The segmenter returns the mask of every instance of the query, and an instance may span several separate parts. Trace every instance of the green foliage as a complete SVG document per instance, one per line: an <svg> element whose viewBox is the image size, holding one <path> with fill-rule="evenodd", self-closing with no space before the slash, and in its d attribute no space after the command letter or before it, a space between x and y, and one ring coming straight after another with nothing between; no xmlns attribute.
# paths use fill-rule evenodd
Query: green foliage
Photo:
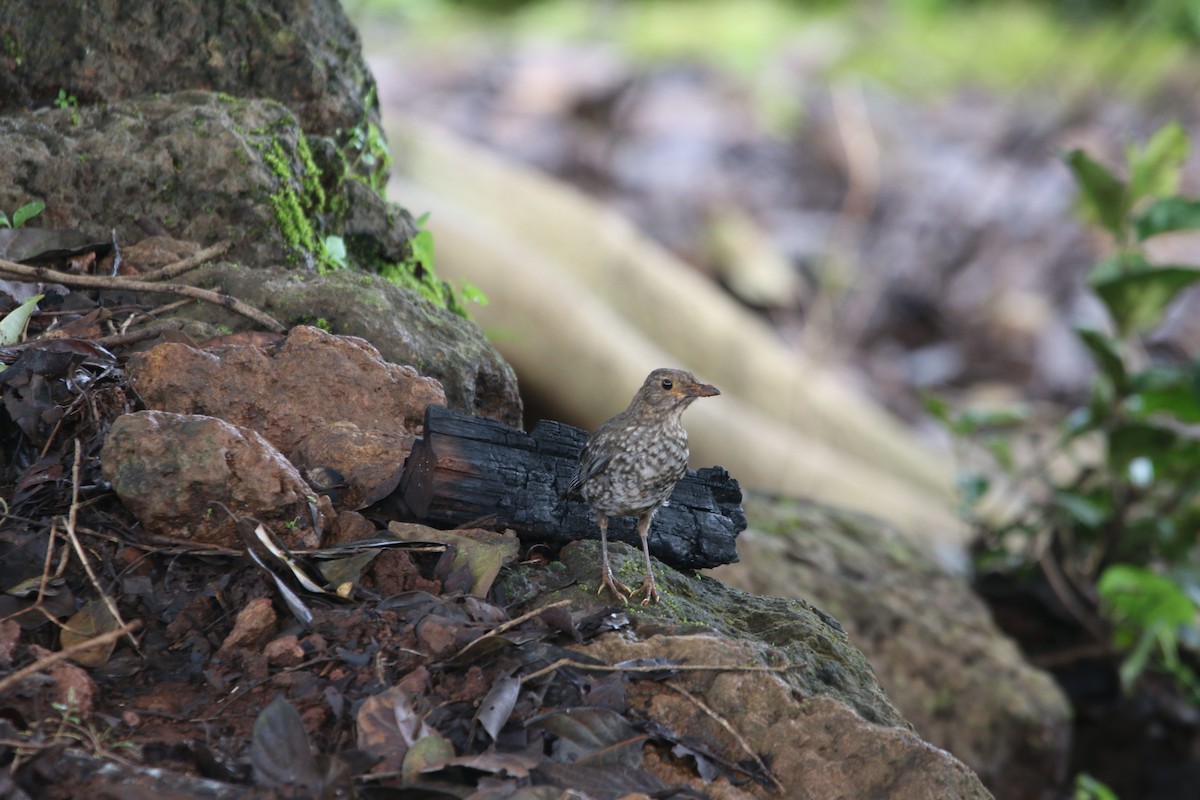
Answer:
<svg viewBox="0 0 1200 800"><path fill-rule="evenodd" d="M1096 587L1102 602L1102 608L1114 626L1113 643L1128 654L1120 668L1121 684L1128 690L1155 658L1183 685L1200 698L1200 680L1181 660L1179 655L1180 633L1193 623L1197 610L1195 603L1175 580L1147 569L1127 564L1116 564L1107 568L1101 575Z"/></svg>
<svg viewBox="0 0 1200 800"><path fill-rule="evenodd" d="M372 86L364 99L364 107L361 121L345 135L346 141L344 156L345 178L362 181L382 197L384 196L392 162L391 154L383 134L379 127L372 122L369 115L369 110L376 105L376 87ZM350 158L355 159L361 170L355 170Z"/></svg>
<svg viewBox="0 0 1200 800"><path fill-rule="evenodd" d="M980 564L1017 571L1052 570L1049 582L1081 598L1100 598L1095 607L1084 611L1108 624L1115 649L1124 655L1120 670L1123 685L1129 689L1148 668L1171 675L1180 687L1200 702L1200 682L1185 654L1200 641L1194 597L1200 597L1200 550L1195 537L1200 521L1200 358L1153 363L1143 337L1161 325L1169 308L1180 292L1200 279L1200 267L1191 264L1153 264L1143 245L1157 235L1200 228L1200 201L1178 195L1181 169L1190 147L1182 127L1171 123L1155 133L1144 146L1129 146L1121 175L1077 149L1064 156L1079 185L1082 213L1113 237L1114 252L1095 266L1088 281L1111 318L1111 329L1078 328L1077 334L1091 356L1097 373L1087 403L1066 415L1030 467L1018 468L1011 457L1013 428L1023 419L1021 410L953 415L941 400L927 401L927 406L956 436L980 441L992 458L991 466L960 478L965 507L974 514L1000 474L1032 499L1005 523L990 525L974 516L985 534ZM1068 475L1050 468L1051 460L1075 462Z"/></svg>
<svg viewBox="0 0 1200 800"><path fill-rule="evenodd" d="M1081 772L1076 778L1073 800L1118 800L1116 793L1103 783L1089 775Z"/></svg>
<svg viewBox="0 0 1200 800"><path fill-rule="evenodd" d="M0 318L0 346L7 346L19 343L23 339L29 320L36 311L38 303L44 298L44 294L37 294L24 301L21 305L7 313L4 317ZM0 362L0 372L7 366Z"/></svg>
<svg viewBox="0 0 1200 800"><path fill-rule="evenodd" d="M460 290L456 292L448 282L438 279L434 270L435 252L433 234L424 227L429 217L427 212L416 220L418 231L409 241L410 253L406 260L397 264L384 265L380 273L389 281L405 288L415 291L435 303L443 306L463 317L469 317L463 302L473 302L485 306L488 301L485 295L474 285L464 281Z"/></svg>
<svg viewBox="0 0 1200 800"><path fill-rule="evenodd" d="M65 89L60 88L57 97L53 102L56 107L62 109L71 109L70 119L71 125L78 125L82 122L78 110L78 105L77 98L73 95L67 93Z"/></svg>
<svg viewBox="0 0 1200 800"><path fill-rule="evenodd" d="M45 204L40 201L32 201L20 207L14 212L11 220L2 212L0 212L0 227L13 228L20 228L30 219L41 213L45 208Z"/></svg>
<svg viewBox="0 0 1200 800"><path fill-rule="evenodd" d="M321 245L323 253L321 260L324 263L330 264L337 269L345 269L348 265L348 255L346 245L342 236L326 236L322 241Z"/></svg>

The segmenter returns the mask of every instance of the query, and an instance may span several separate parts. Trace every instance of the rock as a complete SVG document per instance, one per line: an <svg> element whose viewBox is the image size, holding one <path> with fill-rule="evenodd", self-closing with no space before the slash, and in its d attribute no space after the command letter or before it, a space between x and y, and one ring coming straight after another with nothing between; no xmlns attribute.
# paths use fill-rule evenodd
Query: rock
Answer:
<svg viewBox="0 0 1200 800"><path fill-rule="evenodd" d="M305 658L305 653L303 648L299 643L298 637L293 634L280 637L267 643L263 649L263 655L272 666L279 667L293 667L303 662Z"/></svg>
<svg viewBox="0 0 1200 800"><path fill-rule="evenodd" d="M354 253L371 252L371 262L400 263L409 256L408 241L416 230L407 217L377 194L362 198L364 206L355 213L392 221L376 231L386 238L368 240L340 225L345 200L335 193L341 184L330 178L328 193L322 183L327 167L318 163L308 139L288 107L269 99L245 100L210 92L188 91L75 109L44 109L18 116L0 117L0 145L8 155L0 171L0 207L16 208L33 195L47 203L38 226L82 230L97 241L108 241L114 228L121 244L133 244L146 237L145 227L168 229L174 237L208 245L225 238L235 242L227 257L251 268L288 263L309 272L339 267L323 243L326 236L342 236Z"/></svg>
<svg viewBox="0 0 1200 800"><path fill-rule="evenodd" d="M51 679L54 683L54 691L57 702L70 714L87 719L94 711L100 689L87 670L80 665L64 661L53 665L49 670Z"/></svg>
<svg viewBox="0 0 1200 800"><path fill-rule="evenodd" d="M350 483L342 503L351 509L390 481L396 482L415 436L420 433L426 406L446 403L438 381L418 375L414 369L385 362L375 348L357 337L337 337L308 326L294 328L277 351L267 352L255 346L227 345L204 350L169 342L132 357L127 367L130 381L148 407L180 414L204 414L256 430L302 469L323 466L336 468Z"/></svg>
<svg viewBox="0 0 1200 800"><path fill-rule="evenodd" d="M325 543L329 545L357 541L371 537L377 533L376 526L356 511L340 511L335 519Z"/></svg>
<svg viewBox="0 0 1200 800"><path fill-rule="evenodd" d="M513 368L496 352L478 327L455 314L426 301L376 275L344 270L298 280L294 272L279 268L249 270L218 263L189 274L188 281L207 286L216 285L253 306L267 309L274 317L289 323L312 322L313 308L320 308L322 317L337 333L361 337L376 346L387 361L411 366L442 383L449 407L469 414L486 416L517 428L522 424L522 402ZM231 324L241 324L227 312L213 307L194 306L187 311L188 316Z"/></svg>
<svg viewBox="0 0 1200 800"><path fill-rule="evenodd" d="M54 13L0 11L0 27L12 36L0 57L13 71L0 70L0 104L10 112L34 104L38 110L0 118L0 208L17 209L34 196L47 204L35 226L82 231L91 242L115 239L134 253L148 232L206 245L228 238L235 244L226 257L237 265L214 265L187 275L186 280L221 290L275 315L285 327L313 320L315 308L337 331L362 336L377 344L390 361L412 365L443 382L451 406L519 426L522 408L513 372L472 323L446 307L461 309L450 288L414 259L411 242L418 229L408 213L382 196L390 162L358 42L336 2L321 2L288 11L284 35L269 28L278 12L240 31L241 10L205 11L129 21L116 38L165 27L168 41L184 33L206 43L161 71L146 67L165 52L158 39L122 50L108 37L99 50L117 47L120 53L99 59L91 44L71 53L19 55L65 25ZM175 315L242 330L248 321L212 304L194 304ZM79 96L79 107L49 108L57 90L68 84ZM87 24L68 24L62 41L73 41L93 24L117 13L90 15ZM230 53L245 51L271 74L243 74L249 61L225 62ZM89 61L86 73L52 71L73 65L78 57ZM43 15L54 19L43 26L35 21ZM202 86L231 92L197 91ZM316 39L296 38L306 30Z"/></svg>
<svg viewBox="0 0 1200 800"><path fill-rule="evenodd" d="M221 645L220 651L224 652L237 648L256 648L264 644L275 630L278 619L270 598L260 597L252 600L237 613L233 628Z"/></svg>
<svg viewBox="0 0 1200 800"><path fill-rule="evenodd" d="M1028 665L1013 642L996 628L987 609L962 578L945 569L893 529L865 515L805 503L748 496L747 513L752 525L740 540L741 563L715 569L714 576L754 593L807 598L836 616L872 664L888 695L920 735L949 751L973 768L1000 798L1040 798L1063 780L1070 750L1070 708L1060 689L1049 675Z"/></svg>
<svg viewBox="0 0 1200 800"><path fill-rule="evenodd" d="M97 6L82 15L65 14L54 5L6 6L0 10L0 29L5 30L6 44L0 51L0 113L11 114L51 103L65 86L81 105L117 103L128 98L196 88L254 98L275 98L287 104L307 129L327 135L378 120L377 104L369 102L375 83L361 56L361 41L336 0L320 0L300 5L285 2L222 5L174 6L157 13L144 6L116 3Z"/></svg>
<svg viewBox="0 0 1200 800"><path fill-rule="evenodd" d="M891 800L914 798L987 798L991 796L970 769L948 753L927 743L903 726L883 726L867 722L848 705L826 696L806 697L797 693L787 680L773 673L738 671L738 666L760 666L762 657L749 645L710 635L653 636L642 642L628 642L618 635L608 635L579 651L610 664L641 658L672 659L691 666L728 666L728 671L682 672L667 684L681 691L664 691L655 681L630 682L626 695L632 708L643 718L701 741L730 763L749 763L756 757L769 765L780 792L751 783L741 789L763 800L885 797ZM700 791L705 785L695 778L690 782Z"/></svg>
<svg viewBox="0 0 1200 800"><path fill-rule="evenodd" d="M690 735L711 746L726 763L754 764L759 757L778 783L770 788L749 782L740 791L765 800L769 798L987 798L991 796L976 776L960 760L920 739L888 699L866 660L835 620L802 600L753 596L705 576L691 576L656 565L656 579L663 596L658 606L628 606L624 612L632 619L636 638L626 632L605 636L577 649L611 664L637 658L674 659L687 665L665 683L681 691L666 689L657 681L632 681L627 688L629 704L653 725ZM593 593L599 569L599 543L586 541L563 547L560 561L541 567L521 565L501 572L499 599L536 596L535 607L570 597L573 617L586 617L610 604ZM640 552L622 542L609 545L615 571L634 581L641 575ZM739 798L724 781L717 781L721 797ZM686 670L707 665L728 667L722 670ZM665 767L662 778L678 777L678 772Z"/></svg>
<svg viewBox="0 0 1200 800"><path fill-rule="evenodd" d="M162 411L141 411L116 418L101 450L102 471L123 503L149 533L236 549L243 548L233 520L212 505L219 501L235 513L264 521L281 520L288 524L272 526L273 531L286 547L316 547L320 541L312 529L309 497L313 493L294 467L257 432L208 416L176 414ZM333 516L326 500L321 515Z"/></svg>

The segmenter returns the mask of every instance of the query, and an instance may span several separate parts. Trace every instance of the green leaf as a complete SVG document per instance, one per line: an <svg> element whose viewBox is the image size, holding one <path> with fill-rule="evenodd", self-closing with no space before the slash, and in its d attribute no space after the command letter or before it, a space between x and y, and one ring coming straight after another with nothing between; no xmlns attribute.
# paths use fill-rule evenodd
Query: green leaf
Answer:
<svg viewBox="0 0 1200 800"><path fill-rule="evenodd" d="M1200 363L1194 362L1183 367L1168 365L1151 367L1138 374L1134 381L1133 393L1127 402L1129 409L1140 416L1162 413L1168 413L1185 423L1200 423Z"/></svg>
<svg viewBox="0 0 1200 800"><path fill-rule="evenodd" d="M948 429L952 426L950 407L948 402L942 397L931 392L924 391L920 393L920 399L925 410L935 419Z"/></svg>
<svg viewBox="0 0 1200 800"><path fill-rule="evenodd" d="M1144 627L1160 624L1174 627L1191 623L1196 611L1196 606L1183 589L1172 579L1146 568L1128 564L1115 564L1105 569L1095 585L1106 613L1118 626L1129 625Z"/></svg>
<svg viewBox="0 0 1200 800"><path fill-rule="evenodd" d="M464 279L461 281L459 290L463 300L467 302L473 302L479 305L484 306L488 305L489 300L485 293L474 284Z"/></svg>
<svg viewBox="0 0 1200 800"><path fill-rule="evenodd" d="M325 236L322 242L325 254L333 266L339 269L345 269L348 265L347 256L348 254L344 238L336 235Z"/></svg>
<svg viewBox="0 0 1200 800"><path fill-rule="evenodd" d="M1178 196L1159 198L1134 218L1134 228L1139 242L1160 234L1200 228L1200 201Z"/></svg>
<svg viewBox="0 0 1200 800"><path fill-rule="evenodd" d="M1085 209L1093 218L1116 238L1121 239L1123 222L1127 212L1127 186L1102 165L1095 161L1082 150L1076 148L1066 155L1065 160L1072 171L1082 191L1081 199Z"/></svg>
<svg viewBox="0 0 1200 800"><path fill-rule="evenodd" d="M1123 686L1128 690L1147 666L1157 647L1163 663L1169 667L1178 663L1177 647L1180 629L1192 623L1196 612L1196 606L1181 586L1170 578L1145 568L1129 564L1113 564L1102 573L1095 587L1101 599L1101 609L1114 625L1114 643L1123 648L1131 648L1119 671Z"/></svg>
<svg viewBox="0 0 1200 800"><path fill-rule="evenodd" d="M986 476L980 473L971 472L960 474L955 481L962 496L962 504L968 508L972 507L986 494L990 487L990 481Z"/></svg>
<svg viewBox="0 0 1200 800"><path fill-rule="evenodd" d="M1114 275L1102 276L1094 274L1091 280L1092 287L1107 307L1118 329L1122 334L1147 331L1160 324L1165 310L1178 293L1200 279L1200 268L1176 266L1157 267L1144 265Z"/></svg>
<svg viewBox="0 0 1200 800"><path fill-rule="evenodd" d="M40 201L33 201L22 206L14 212L12 220L12 227L16 228L20 228L30 219L41 213L45 208L45 204Z"/></svg>
<svg viewBox="0 0 1200 800"><path fill-rule="evenodd" d="M1116 391L1123 394L1128 385L1128 376L1120 348L1120 343L1100 331L1087 327L1079 326L1074 330L1091 353L1100 372L1111 381Z"/></svg>
<svg viewBox="0 0 1200 800"><path fill-rule="evenodd" d="M432 232L422 229L410 240L412 259L429 271L433 271L434 265L434 244Z"/></svg>
<svg viewBox="0 0 1200 800"><path fill-rule="evenodd" d="M35 311L38 303L45 297L42 293L29 298L16 308L11 311L0 320L0 345L13 345L21 341L29 320Z"/></svg>
<svg viewBox="0 0 1200 800"><path fill-rule="evenodd" d="M1029 412L1027 407L1018 405L1005 408L977 409L969 409L960 414L953 424L953 431L960 436L968 436L976 433L983 429L1008 427L1025 421L1028 417Z"/></svg>
<svg viewBox="0 0 1200 800"><path fill-rule="evenodd" d="M1064 491L1059 491L1054 494L1053 503L1070 518L1079 525L1088 530L1096 530L1108 519L1108 509L1091 499L1077 493Z"/></svg>
<svg viewBox="0 0 1200 800"><path fill-rule="evenodd" d="M1167 428L1145 422L1136 421L1118 425L1109 432L1109 464L1112 471L1119 475L1125 474L1131 461L1139 457L1147 457L1155 462L1154 466L1159 469L1158 461L1172 449L1178 440L1178 434Z"/></svg>
<svg viewBox="0 0 1200 800"><path fill-rule="evenodd" d="M1152 135L1143 148L1129 147L1127 153L1131 176L1129 187L1129 200L1130 206L1145 197L1167 195L1177 191L1180 175L1180 168L1186 159L1189 151L1189 142L1187 134L1179 123L1172 122L1165 125Z"/></svg>
<svg viewBox="0 0 1200 800"><path fill-rule="evenodd" d="M983 444L996 460L1002 468L1010 472L1015 469L1015 463L1012 450L1012 439L1004 436L997 436L988 438Z"/></svg>
<svg viewBox="0 0 1200 800"><path fill-rule="evenodd" d="M1077 774L1073 800L1118 800L1118 796L1105 784L1085 773Z"/></svg>

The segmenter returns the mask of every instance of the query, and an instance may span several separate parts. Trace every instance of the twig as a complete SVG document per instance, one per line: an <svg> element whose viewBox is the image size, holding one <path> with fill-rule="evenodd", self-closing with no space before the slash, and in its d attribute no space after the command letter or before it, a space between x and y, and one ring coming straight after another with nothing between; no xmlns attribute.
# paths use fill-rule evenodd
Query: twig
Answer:
<svg viewBox="0 0 1200 800"><path fill-rule="evenodd" d="M105 347L112 347L129 344L149 339L168 331L179 331L182 327L182 323L178 321L167 321L129 332L118 333L90 340L95 344Z"/></svg>
<svg viewBox="0 0 1200 800"><path fill-rule="evenodd" d="M49 282L78 287L142 292L175 294L199 300L223 307L250 319L260 326L277 333L284 333L285 327L261 310L252 307L231 296L193 286L168 283L157 283L123 278L88 275L72 275L43 267L27 266L0 259L0 273L4 273L17 280Z"/></svg>
<svg viewBox="0 0 1200 800"><path fill-rule="evenodd" d="M669 682L664 683L667 688L681 695L710 717L725 730L754 761L763 774L770 780L778 792L782 793L786 790L782 784L767 767L758 754L751 748L746 740L734 729L730 723L711 708L702 700L688 691Z"/></svg>
<svg viewBox="0 0 1200 800"><path fill-rule="evenodd" d="M188 304L188 300L182 300L169 303L147 310L143 312L146 316L155 317L172 312Z"/></svg>
<svg viewBox="0 0 1200 800"><path fill-rule="evenodd" d="M459 658L471 648L485 639L499 635L528 620L538 616L548 610L569 605L572 601L568 599L558 601L541 607L499 625L467 643L448 660Z"/></svg>
<svg viewBox="0 0 1200 800"><path fill-rule="evenodd" d="M1065 609L1098 641L1106 641L1107 637L1098 618L1089 612L1077 598L1072 585L1051 552L1051 548L1047 546L1041 552L1039 563L1050 587Z"/></svg>
<svg viewBox="0 0 1200 800"><path fill-rule="evenodd" d="M104 590L97 577L76 534L76 524L79 505L79 482L81 463L81 447L80 442L77 437L74 441L74 461L72 473L72 502L69 510L66 533L69 540L92 584L103 600L114 620L122 627L126 627L115 602ZM136 650L139 643L130 635L130 641Z"/></svg>
<svg viewBox="0 0 1200 800"><path fill-rule="evenodd" d="M686 671L699 672L704 671L727 672L764 672L779 673L802 667L802 665L789 665L777 667L765 666L680 665L622 666L579 662L569 658L562 658L548 666L527 675L520 676L522 681L526 682L564 667L572 667L588 671L617 672L643 672Z"/></svg>
<svg viewBox="0 0 1200 800"><path fill-rule="evenodd" d="M110 277L116 277L119 273L122 262L122 257L115 227L111 232L111 241L113 248L113 254L114 256L110 274Z"/></svg>
<svg viewBox="0 0 1200 800"><path fill-rule="evenodd" d="M233 245L232 241L226 240L201 250L189 257L167 265L155 270L141 274L138 278L143 281L150 282L168 279L188 271L228 251Z"/></svg>
<svg viewBox="0 0 1200 800"><path fill-rule="evenodd" d="M131 634L142 626L141 620L134 620L122 627L102 634L55 652L7 676L0 681L0 695L30 675L50 667L61 661L72 657L82 651L109 643L127 634Z"/></svg>

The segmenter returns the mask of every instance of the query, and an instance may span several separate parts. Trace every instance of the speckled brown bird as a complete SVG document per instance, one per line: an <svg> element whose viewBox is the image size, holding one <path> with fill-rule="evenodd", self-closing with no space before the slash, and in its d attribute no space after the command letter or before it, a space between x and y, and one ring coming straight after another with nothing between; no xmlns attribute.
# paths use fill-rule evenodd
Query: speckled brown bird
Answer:
<svg viewBox="0 0 1200 800"><path fill-rule="evenodd" d="M687 433L681 422L681 414L697 398L721 394L715 386L699 383L691 373L681 370L660 368L651 372L626 409L602 425L593 433L581 454L579 465L566 494L582 497L596 513L602 541L602 571L599 592L607 588L624 601L638 593L643 593L642 605L658 602L648 547L648 533L654 513L669 497L676 483L685 473L689 453ZM641 588L633 593L612 575L607 548L607 520L610 515L624 516L637 515L646 571Z"/></svg>

